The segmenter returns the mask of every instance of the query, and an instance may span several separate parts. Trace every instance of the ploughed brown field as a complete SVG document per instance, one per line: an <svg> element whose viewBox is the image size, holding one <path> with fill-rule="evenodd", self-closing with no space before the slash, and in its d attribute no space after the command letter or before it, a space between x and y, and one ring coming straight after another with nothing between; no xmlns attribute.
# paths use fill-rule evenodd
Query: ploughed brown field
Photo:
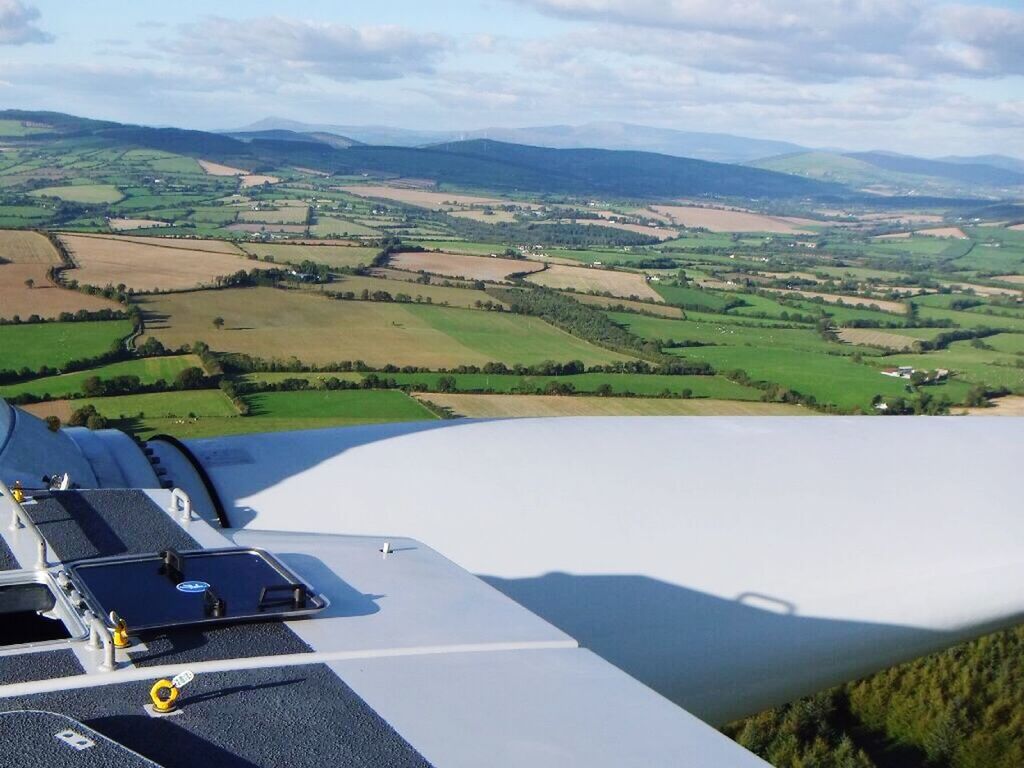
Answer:
<svg viewBox="0 0 1024 768"><path fill-rule="evenodd" d="M391 267L416 272L421 271L451 277L460 277L473 280L503 281L511 274L533 272L543 269L543 265L536 262L498 257L461 255L461 254L426 252L408 252L393 255L389 262Z"/></svg>
<svg viewBox="0 0 1024 768"><path fill-rule="evenodd" d="M973 416L1007 416L1024 417L1024 396L1010 396L997 398L992 401L992 407L984 408L964 408L960 409L954 408L951 412L955 414L962 413Z"/></svg>
<svg viewBox="0 0 1024 768"><path fill-rule="evenodd" d="M57 265L61 263L61 258L46 236L36 232L15 230L0 230L0 259L14 263L30 263L50 265Z"/></svg>
<svg viewBox="0 0 1024 768"><path fill-rule="evenodd" d="M238 255L242 252L232 243L224 240L183 238L184 237L162 237L98 234L81 234L65 235L69 237L82 238L92 238L106 240L111 240L122 243L133 243L164 248L174 248L193 251Z"/></svg>
<svg viewBox="0 0 1024 768"><path fill-rule="evenodd" d="M601 226L619 229L664 240L672 239L679 236L679 230L663 227L656 227L645 225L606 220L595 220L579 219L576 223L587 225Z"/></svg>
<svg viewBox="0 0 1024 768"><path fill-rule="evenodd" d="M94 311L105 309L123 309L115 302L75 290L65 289L54 284L48 277L49 265L41 263L16 263L12 264L0 264L0 318L9 319L18 316L24 320L35 314L45 318L55 318L65 312L75 313L81 310ZM26 284L26 280L32 280L34 284L30 289Z"/></svg>
<svg viewBox="0 0 1024 768"><path fill-rule="evenodd" d="M241 270L260 268L258 264L244 257L236 250L234 254L189 249L180 245L183 241L175 241L174 246L165 246L159 239L102 237L89 237L64 234L61 238L78 267L66 275L84 284L99 286L123 284L136 291L179 290L214 284L217 277L230 275Z"/></svg>
<svg viewBox="0 0 1024 768"><path fill-rule="evenodd" d="M869 329L843 328L836 333L842 341L852 344L882 347L899 351L910 349L917 339L895 333Z"/></svg>
<svg viewBox="0 0 1024 768"><path fill-rule="evenodd" d="M509 204L513 201L492 197L484 197L453 192L441 192L423 189L377 185L353 185L340 188L346 192L360 197L393 200L411 205L438 210L446 210L463 206L486 205L496 206Z"/></svg>
<svg viewBox="0 0 1024 768"><path fill-rule="evenodd" d="M828 303L842 303L846 305L863 307L876 306L882 310L904 315L907 307L899 302L885 300L866 297L846 295L839 295L820 292L769 288L762 288L766 291L784 295L796 294L808 298L819 298Z"/></svg>
<svg viewBox="0 0 1024 768"><path fill-rule="evenodd" d="M509 223L514 221L515 217L512 212L501 210L496 210L489 212L479 209L463 210L451 211L450 215L456 217L490 224L503 223Z"/></svg>
<svg viewBox="0 0 1024 768"><path fill-rule="evenodd" d="M109 228L118 231L171 226L166 222L150 219L114 218L108 220Z"/></svg>
<svg viewBox="0 0 1024 768"><path fill-rule="evenodd" d="M660 206L652 206L656 212L665 215L676 225L694 228L702 228L715 232L762 232L782 234L809 234L813 232L806 227L817 223L811 220L788 217L770 216L750 211L692 206Z"/></svg>
<svg viewBox="0 0 1024 768"><path fill-rule="evenodd" d="M938 228L921 229L916 231L916 234L938 237L950 237L958 239L968 239L967 234L963 230L958 227L940 227Z"/></svg>
<svg viewBox="0 0 1024 768"><path fill-rule="evenodd" d="M580 302L585 304L607 308L622 306L638 311L651 313L663 317L680 319L684 318L684 311L678 307L661 304L652 304L624 299L586 294L576 294L572 297Z"/></svg>
<svg viewBox="0 0 1024 768"><path fill-rule="evenodd" d="M267 183L276 183L280 181L278 177L256 174L252 174L248 171L241 169L209 161L199 160L199 164L208 175L219 176L235 176L241 178L241 187L245 188L257 186Z"/></svg>
<svg viewBox="0 0 1024 768"><path fill-rule="evenodd" d="M247 171L222 164L203 160L198 160L199 164L207 174L215 176L236 176L247 175Z"/></svg>
<svg viewBox="0 0 1024 768"><path fill-rule="evenodd" d="M607 292L627 299L631 297L646 298L662 301L662 297L651 288L642 274L630 272L623 272L597 268L577 267L558 265L551 265L546 270L532 274L527 278L528 281L554 289L564 289L571 288L582 293L594 292L599 293Z"/></svg>

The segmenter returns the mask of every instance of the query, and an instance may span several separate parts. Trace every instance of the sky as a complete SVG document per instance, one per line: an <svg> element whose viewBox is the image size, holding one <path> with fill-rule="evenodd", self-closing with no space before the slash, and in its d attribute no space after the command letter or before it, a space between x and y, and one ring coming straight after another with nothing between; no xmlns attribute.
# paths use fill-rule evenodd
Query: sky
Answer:
<svg viewBox="0 0 1024 768"><path fill-rule="evenodd" d="M929 156L1000 153L1024 157L1024 3L1019 0L456 0L349 2L307 0L300 4L259 0L208 2L0 0L0 107L51 110L134 123L206 129L237 128L269 116L319 123L455 130L617 121L684 130L719 132L855 150L881 149Z"/></svg>

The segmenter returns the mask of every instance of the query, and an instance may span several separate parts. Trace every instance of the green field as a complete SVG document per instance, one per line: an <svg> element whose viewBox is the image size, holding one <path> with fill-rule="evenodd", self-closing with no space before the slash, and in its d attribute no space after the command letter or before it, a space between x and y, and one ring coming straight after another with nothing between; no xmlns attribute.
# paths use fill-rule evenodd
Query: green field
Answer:
<svg viewBox="0 0 1024 768"><path fill-rule="evenodd" d="M472 255L483 255L488 256L493 253L499 254L503 253L507 246L490 243L483 243L463 241L416 240L411 243L429 250L439 250L452 253L458 253Z"/></svg>
<svg viewBox="0 0 1024 768"><path fill-rule="evenodd" d="M398 390L363 390L331 391L317 391L276 392L255 394L246 396L252 419L271 418L318 419L322 418L343 419L350 423L377 423L381 422L431 420L437 417L415 399Z"/></svg>
<svg viewBox="0 0 1024 768"><path fill-rule="evenodd" d="M30 195L34 197L55 197L70 202L89 204L115 203L125 197L116 186L105 184L83 184L81 185L48 187L32 191Z"/></svg>
<svg viewBox="0 0 1024 768"><path fill-rule="evenodd" d="M841 355L852 354L850 347L824 340L816 331L796 328L749 327L711 320L707 321L661 319L629 313L608 312L611 319L642 338L674 343L693 342L706 345L727 346L739 346L750 345L762 348L797 349L820 352L829 352Z"/></svg>
<svg viewBox="0 0 1024 768"><path fill-rule="evenodd" d="M64 397L81 393L83 381L95 375L106 381L118 376L134 375L139 377L142 384L148 385L162 379L170 384L180 371L191 366L202 367L198 357L191 355L169 357L159 357L125 361L83 371L42 378L16 384L0 387L0 397L9 398L24 394L31 394L37 396L49 395L53 397Z"/></svg>
<svg viewBox="0 0 1024 768"><path fill-rule="evenodd" d="M344 236L380 236L380 231L349 220L329 217L318 217L315 225L311 227L311 234L317 237Z"/></svg>
<svg viewBox="0 0 1024 768"><path fill-rule="evenodd" d="M59 368L71 361L96 357L106 353L116 344L131 333L132 325L129 320L97 322L45 323L0 326L0 370L20 370L24 367L34 371L46 366Z"/></svg>
<svg viewBox="0 0 1024 768"><path fill-rule="evenodd" d="M22 137L45 132L49 130L48 126L27 124L22 120L0 119L0 136L5 137Z"/></svg>
<svg viewBox="0 0 1024 768"><path fill-rule="evenodd" d="M306 260L336 268L365 266L370 264L380 248L359 246L323 245L245 243L240 246L244 251L264 259L271 258L277 262L298 264Z"/></svg>
<svg viewBox="0 0 1024 768"><path fill-rule="evenodd" d="M257 288L156 295L136 299L146 314L148 331L171 348L205 339L214 350L240 352L264 358L286 360L293 358L319 364L359 359L375 367L393 364L440 369L466 364L482 365L488 362L535 364L550 360L564 362L578 359L589 365L625 360L624 356L590 344L533 317L502 313L386 302L332 300L309 291ZM216 331L211 321L218 316L225 318L225 329Z"/></svg>
<svg viewBox="0 0 1024 768"><path fill-rule="evenodd" d="M974 347L968 340L951 344L947 349L930 352L926 354L899 354L871 360L871 364L885 367L906 365L929 370L944 368L953 372L963 381L991 386L1005 386L1016 392L1024 391L1024 357L1008 351L991 351ZM1019 345L1021 336L1009 334L989 337L995 341L990 345L995 347ZM990 339L984 339L987 345Z"/></svg>
<svg viewBox="0 0 1024 768"><path fill-rule="evenodd" d="M92 404L101 415L111 419L135 418L141 415L151 418L186 418L192 415L199 417L222 417L237 416L238 412L227 396L218 390L196 390L153 393L97 398L87 398L74 401L73 406L77 408Z"/></svg>
<svg viewBox="0 0 1024 768"><path fill-rule="evenodd" d="M714 312L723 312L728 305L729 298L716 293L695 288L657 284L652 282L652 287L664 299L666 303L689 307L695 307Z"/></svg>
<svg viewBox="0 0 1024 768"><path fill-rule="evenodd" d="M708 362L720 372L736 369L743 369L752 379L776 384L806 396L814 396L819 404L832 404L842 409L851 410L855 408L870 412L872 398L876 395L894 397L907 395L905 382L884 376L875 369L845 357L777 347L701 347L674 351L685 358Z"/></svg>
<svg viewBox="0 0 1024 768"><path fill-rule="evenodd" d="M472 308L478 303L489 302L493 304L503 304L481 290L469 289L428 284L425 285L410 281L394 280L372 277L352 276L344 275L337 278L327 289L333 292L352 292L359 296L363 290L373 292L384 291L395 297L403 293L417 303L427 302L437 305L446 305L454 307Z"/></svg>
<svg viewBox="0 0 1024 768"><path fill-rule="evenodd" d="M1024 317L1013 317L1000 314L985 314L974 312L953 310L921 305L918 305L918 316L923 319L940 320L951 320L958 326L962 328L989 328L1004 329L1010 331L1024 331Z"/></svg>
<svg viewBox="0 0 1024 768"><path fill-rule="evenodd" d="M562 376L520 376L512 374L457 373L445 374L433 373L378 373L374 375L386 380L393 380L402 386L423 387L428 391L438 391L441 378L454 380L454 391L464 392L527 393L533 394L551 384L571 385L578 393L594 393L603 385L608 384L615 394L632 394L644 396L657 396L667 392L677 396L688 390L691 397L740 400L759 400L762 392L738 384L718 376L617 374L611 373L591 373ZM245 376L246 381L254 383L274 383L291 378L306 379L313 388L322 388L326 380L333 377L349 381L362 381L368 374L356 373L256 373Z"/></svg>

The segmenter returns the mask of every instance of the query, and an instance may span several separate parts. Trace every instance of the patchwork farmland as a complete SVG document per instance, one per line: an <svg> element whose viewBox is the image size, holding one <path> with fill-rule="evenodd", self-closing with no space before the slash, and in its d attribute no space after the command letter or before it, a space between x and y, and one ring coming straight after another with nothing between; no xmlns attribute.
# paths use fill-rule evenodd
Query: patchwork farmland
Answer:
<svg viewBox="0 0 1024 768"><path fill-rule="evenodd" d="M762 208L748 201L712 204L684 199L610 199L448 187L426 178L335 177L308 164L259 166L233 158L149 149L48 151L21 147L4 153L0 176L0 254L0 393L22 401L63 399L65 412L81 406L98 379L106 389L96 412L142 434L153 428L180 434L215 434L437 416L408 397L473 398L444 413L660 413L753 412L941 413L997 402L1024 388L1024 234L1010 217L970 222L941 207L879 210L793 204ZM224 385L230 412L186 397L189 386L217 394ZM45 236L30 229L53 230L75 265L70 267ZM914 381L883 374L901 366L918 371Z"/></svg>

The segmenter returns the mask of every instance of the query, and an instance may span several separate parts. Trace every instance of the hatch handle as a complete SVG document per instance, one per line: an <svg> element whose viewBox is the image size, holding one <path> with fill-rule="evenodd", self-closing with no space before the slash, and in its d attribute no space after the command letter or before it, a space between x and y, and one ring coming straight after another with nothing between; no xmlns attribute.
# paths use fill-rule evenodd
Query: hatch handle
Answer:
<svg viewBox="0 0 1024 768"><path fill-rule="evenodd" d="M294 609L306 608L307 602L307 597L311 594L309 589L303 584L279 584L266 586L261 589L258 605L259 610L276 607L289 606ZM285 593L289 594L274 597L274 593Z"/></svg>
<svg viewBox="0 0 1024 768"><path fill-rule="evenodd" d="M209 616L216 618L220 618L224 616L226 612L226 602L216 594L212 587L207 587L204 593L204 612Z"/></svg>
<svg viewBox="0 0 1024 768"><path fill-rule="evenodd" d="M160 569L160 573L166 576L176 585L184 581L184 558L174 549L169 548L158 553L162 563Z"/></svg>

